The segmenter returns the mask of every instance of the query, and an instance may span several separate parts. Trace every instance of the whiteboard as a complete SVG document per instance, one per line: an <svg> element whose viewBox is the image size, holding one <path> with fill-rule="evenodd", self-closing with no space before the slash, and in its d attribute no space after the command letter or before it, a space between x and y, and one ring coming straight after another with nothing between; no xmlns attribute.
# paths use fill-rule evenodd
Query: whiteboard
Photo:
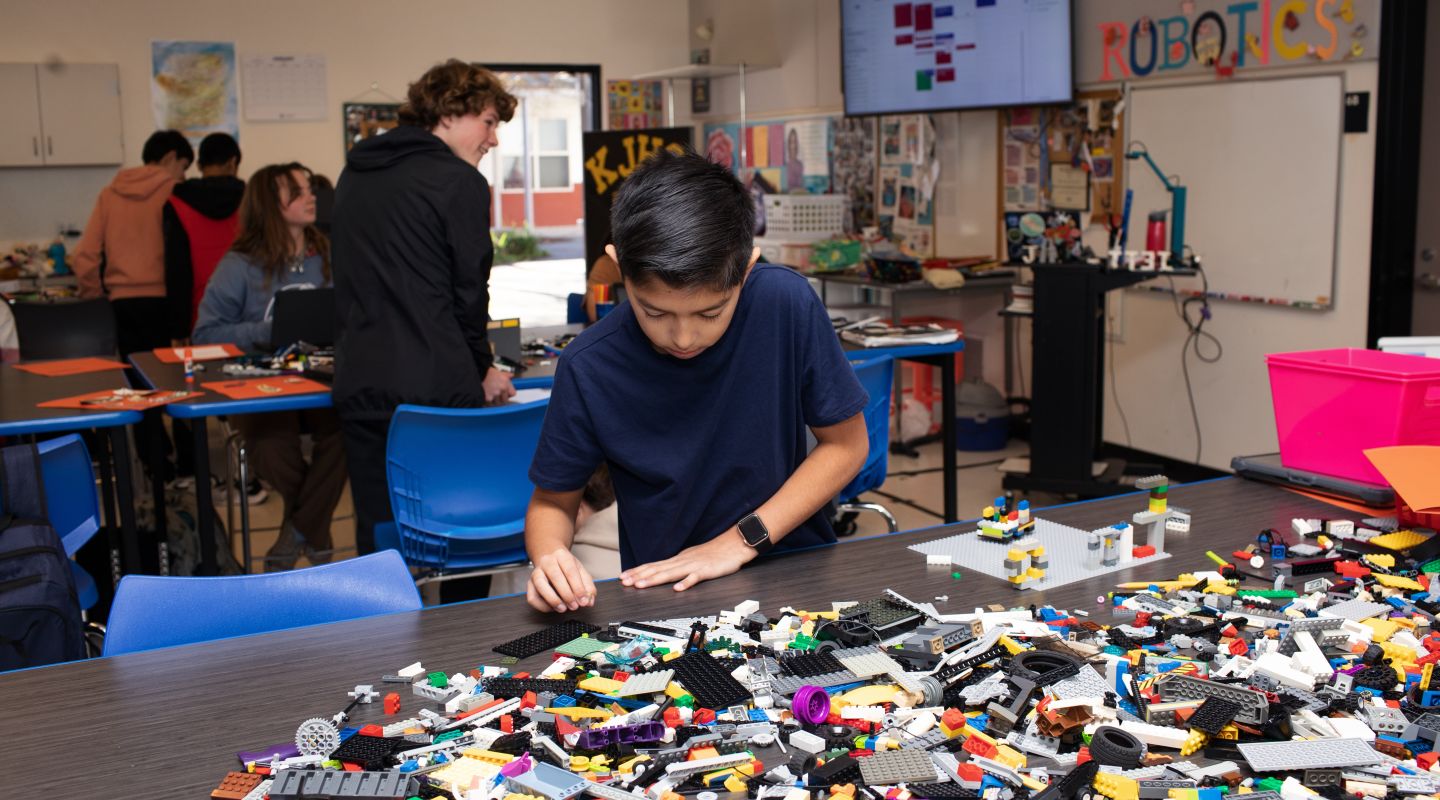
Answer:
<svg viewBox="0 0 1440 800"><path fill-rule="evenodd" d="M1201 257L1212 297L1311 308L1329 308L1333 302L1339 204L1343 87L1342 75L1329 73L1315 76L1230 81L1191 85L1132 89L1127 111L1129 150L1142 143L1161 170L1188 188L1185 244ZM1144 249L1148 213L1170 208L1170 196L1143 160L1128 162L1127 178L1133 193L1128 249ZM1175 280L1177 291L1198 293L1203 285L1197 277ZM1168 290L1168 281L1155 281L1150 287Z"/></svg>

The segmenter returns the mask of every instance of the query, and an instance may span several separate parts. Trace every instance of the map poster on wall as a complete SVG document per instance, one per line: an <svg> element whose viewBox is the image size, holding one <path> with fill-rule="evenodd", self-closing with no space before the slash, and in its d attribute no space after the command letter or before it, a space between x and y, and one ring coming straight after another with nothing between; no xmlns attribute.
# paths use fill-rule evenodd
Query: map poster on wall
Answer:
<svg viewBox="0 0 1440 800"><path fill-rule="evenodd" d="M236 59L234 43L224 42L152 41L152 105L156 127L163 129L176 129L195 143L212 132L225 132L239 139L236 82Z"/></svg>

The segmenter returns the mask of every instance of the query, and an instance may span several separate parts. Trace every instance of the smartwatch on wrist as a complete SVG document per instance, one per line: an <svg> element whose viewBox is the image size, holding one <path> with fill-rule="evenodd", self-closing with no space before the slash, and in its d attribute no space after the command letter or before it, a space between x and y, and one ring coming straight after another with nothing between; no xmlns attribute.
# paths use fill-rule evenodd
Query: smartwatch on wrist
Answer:
<svg viewBox="0 0 1440 800"><path fill-rule="evenodd" d="M773 546L768 530L763 522L756 514L752 513L739 522L738 528L746 544L756 551L757 555L765 555Z"/></svg>

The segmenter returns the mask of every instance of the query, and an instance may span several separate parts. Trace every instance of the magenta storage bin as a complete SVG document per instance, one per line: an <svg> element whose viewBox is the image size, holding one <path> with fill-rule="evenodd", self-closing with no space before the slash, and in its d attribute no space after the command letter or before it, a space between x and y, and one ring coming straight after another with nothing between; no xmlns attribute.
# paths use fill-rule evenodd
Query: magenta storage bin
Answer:
<svg viewBox="0 0 1440 800"><path fill-rule="evenodd" d="M1396 445L1440 445L1440 359L1352 348L1271 354L1267 359L1282 464L1286 467L1382 485L1387 482L1363 454L1364 449Z"/></svg>

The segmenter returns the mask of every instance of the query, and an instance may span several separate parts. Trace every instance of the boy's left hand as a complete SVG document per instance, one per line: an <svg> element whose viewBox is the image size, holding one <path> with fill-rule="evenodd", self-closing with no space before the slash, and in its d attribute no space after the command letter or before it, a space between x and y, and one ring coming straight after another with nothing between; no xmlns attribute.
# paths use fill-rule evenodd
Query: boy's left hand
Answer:
<svg viewBox="0 0 1440 800"><path fill-rule="evenodd" d="M746 544L737 528L733 527L711 541L685 549L672 558L639 566L623 572L619 575L623 585L639 588L644 588L679 579L674 586L675 591L683 591L703 581L728 575L738 570L742 565L756 557L756 551Z"/></svg>

